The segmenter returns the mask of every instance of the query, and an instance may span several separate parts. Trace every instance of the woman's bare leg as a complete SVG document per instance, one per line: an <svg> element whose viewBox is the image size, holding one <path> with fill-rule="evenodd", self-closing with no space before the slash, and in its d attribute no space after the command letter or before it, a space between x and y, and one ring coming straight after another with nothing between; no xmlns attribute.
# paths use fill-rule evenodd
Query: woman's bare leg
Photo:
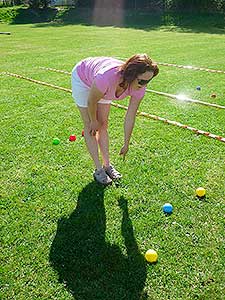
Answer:
<svg viewBox="0 0 225 300"><path fill-rule="evenodd" d="M90 135L90 119L88 113L88 108L78 107L79 110L84 124L84 135L86 144L89 152L95 164L96 169L98 170L102 168L102 165L99 158L98 147L98 142L96 136L94 136Z"/></svg>
<svg viewBox="0 0 225 300"><path fill-rule="evenodd" d="M99 102L97 109L97 119L100 125L100 127L96 135L99 146L101 153L103 161L103 165L107 167L110 165L109 150L109 145L108 126L108 120L110 109L110 104L100 104Z"/></svg>

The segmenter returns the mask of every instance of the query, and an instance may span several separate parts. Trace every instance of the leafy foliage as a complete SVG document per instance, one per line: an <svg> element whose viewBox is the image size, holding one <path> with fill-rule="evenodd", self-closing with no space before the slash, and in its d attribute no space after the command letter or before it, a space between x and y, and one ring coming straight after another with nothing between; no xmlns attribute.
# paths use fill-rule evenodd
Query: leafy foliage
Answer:
<svg viewBox="0 0 225 300"><path fill-rule="evenodd" d="M225 0L188 0L190 1L182 0L120 0L116 1L90 0L74 0L72 4L78 8L90 8L92 9L96 6L106 8L118 6L124 9L145 10L154 12L163 11L190 12L225 12ZM7 7L17 5L26 5L28 4L30 8L36 9L41 8L47 8L50 4L52 0L0 0L0 6ZM63 5L66 6L66 4Z"/></svg>
<svg viewBox="0 0 225 300"><path fill-rule="evenodd" d="M36 9L41 8L47 8L49 5L51 1L52 0L28 0L28 5L29 3L30 8Z"/></svg>
<svg viewBox="0 0 225 300"><path fill-rule="evenodd" d="M164 10L166 9L178 11L199 11L203 12L214 11L225 11L225 1L221 0L188 0L190 1L182 0L127 0L123 0L125 1L119 0L121 1L117 1L117 5L119 5L125 9L146 9L155 11L156 10ZM77 0L77 7L86 7L93 8L96 4L103 7L109 5L108 1L84 0ZM111 5L115 5L113 0Z"/></svg>

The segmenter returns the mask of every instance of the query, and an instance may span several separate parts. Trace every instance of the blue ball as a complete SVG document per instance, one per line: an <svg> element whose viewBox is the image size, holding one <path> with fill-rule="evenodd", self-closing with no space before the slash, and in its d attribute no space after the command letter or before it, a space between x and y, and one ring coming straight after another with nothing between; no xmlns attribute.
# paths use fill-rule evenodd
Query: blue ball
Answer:
<svg viewBox="0 0 225 300"><path fill-rule="evenodd" d="M173 210L173 206L169 203L165 203L163 206L163 212L167 214L171 214Z"/></svg>
<svg viewBox="0 0 225 300"><path fill-rule="evenodd" d="M195 88L200 91L202 89L200 88L202 87L198 86Z"/></svg>

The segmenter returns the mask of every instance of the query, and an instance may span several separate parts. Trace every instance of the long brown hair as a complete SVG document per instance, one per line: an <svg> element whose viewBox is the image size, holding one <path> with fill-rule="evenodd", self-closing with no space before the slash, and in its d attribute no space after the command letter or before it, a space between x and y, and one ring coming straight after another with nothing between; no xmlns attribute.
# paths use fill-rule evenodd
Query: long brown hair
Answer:
<svg viewBox="0 0 225 300"><path fill-rule="evenodd" d="M157 76L159 72L159 69L156 63L151 60L152 59L148 57L148 55L144 53L145 54L136 54L127 59L126 62L119 67L119 70L121 73L123 80L120 86L123 87L127 84L130 85L132 81L136 79L138 75L145 73L147 71L153 72L153 77Z"/></svg>

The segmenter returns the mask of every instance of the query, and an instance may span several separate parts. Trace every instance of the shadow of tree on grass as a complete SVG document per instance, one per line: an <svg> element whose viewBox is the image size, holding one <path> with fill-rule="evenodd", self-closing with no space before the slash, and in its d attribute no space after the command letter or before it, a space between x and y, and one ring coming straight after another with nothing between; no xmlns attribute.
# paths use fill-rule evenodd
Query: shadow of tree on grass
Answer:
<svg viewBox="0 0 225 300"><path fill-rule="evenodd" d="M57 231L50 252L50 262L59 275L59 280L77 300L104 299L132 300L147 299L147 295L143 291L146 278L146 263L143 256L140 252L134 236L132 223L129 217L127 206L127 201L122 197L118 200L122 211L122 218L121 231L126 247L127 255L123 255L119 246L110 244L105 241L106 221L106 217L104 205L104 189L94 182L89 184L83 189L79 195L75 211L68 218L59 220Z"/></svg>
<svg viewBox="0 0 225 300"><path fill-rule="evenodd" d="M25 8L21 7L16 10L16 14L14 18L12 19L11 24L31 24L48 23L52 22L56 17L58 13L58 11L56 8L38 9L35 10L30 8Z"/></svg>
<svg viewBox="0 0 225 300"><path fill-rule="evenodd" d="M50 26L57 27L69 25L100 26L98 27L113 26L123 28L130 28L139 29L147 31L152 30L157 30L161 28L166 31L172 31L193 32L198 33L203 32L213 34L225 34L225 16L221 13L214 13L212 14L208 13L202 14L188 13L158 12L152 13L148 11L120 10L117 11L101 9L84 9L70 8L59 10L55 8L49 8L46 10L41 9L36 11L25 8L20 8L14 19L12 20L11 24L34 24L34 27L46 27Z"/></svg>

